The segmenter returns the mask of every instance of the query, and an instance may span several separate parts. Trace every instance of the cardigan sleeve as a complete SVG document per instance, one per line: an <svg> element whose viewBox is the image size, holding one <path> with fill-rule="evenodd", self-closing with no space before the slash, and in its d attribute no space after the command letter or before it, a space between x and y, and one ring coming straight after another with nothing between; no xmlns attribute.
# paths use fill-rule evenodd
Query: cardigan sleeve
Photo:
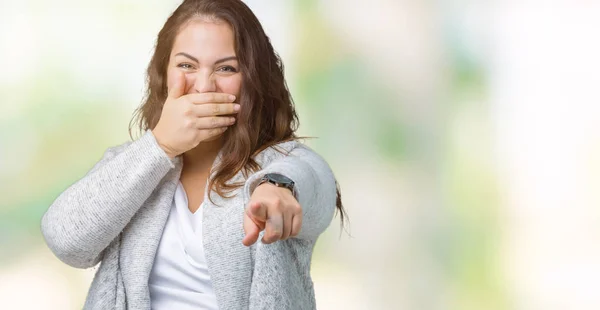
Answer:
<svg viewBox="0 0 600 310"><path fill-rule="evenodd" d="M41 222L41 231L48 246L59 259L69 265L79 268L88 268L94 266L101 260L102 252L109 244L121 232L169 170L173 168L177 159L170 159L157 143L151 131L149 130L137 140L107 150L101 160L82 178L70 186L56 198L44 215Z"/></svg>
<svg viewBox="0 0 600 310"><path fill-rule="evenodd" d="M300 232L295 238L314 240L329 226L332 220L336 206L336 182L332 171L324 159L305 145L293 141L293 147L286 156L271 161L260 170L253 174L246 180L244 189L245 201L248 202L252 193L264 175L270 173L279 173L291 179L295 184L295 196L301 206L303 214L303 219Z"/></svg>

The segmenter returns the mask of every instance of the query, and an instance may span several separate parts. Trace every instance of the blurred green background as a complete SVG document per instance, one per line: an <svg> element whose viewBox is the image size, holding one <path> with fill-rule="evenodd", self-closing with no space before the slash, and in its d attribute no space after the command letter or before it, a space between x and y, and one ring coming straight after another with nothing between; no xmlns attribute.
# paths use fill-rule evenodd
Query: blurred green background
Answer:
<svg viewBox="0 0 600 310"><path fill-rule="evenodd" d="M577 2L441 0L437 1L248 0L286 65L286 75L300 115L300 135L319 137L306 142L326 158L339 179L350 222L347 233L341 232L337 218L317 243L312 270L318 309L600 309L600 193L600 75L599 3L581 1ZM128 141L128 123L143 94L144 74L158 30L180 1L78 1L0 0L0 298L5 309L80 309L96 268L80 271L60 263L45 246L39 228L41 216L56 197L89 170L108 147Z"/></svg>

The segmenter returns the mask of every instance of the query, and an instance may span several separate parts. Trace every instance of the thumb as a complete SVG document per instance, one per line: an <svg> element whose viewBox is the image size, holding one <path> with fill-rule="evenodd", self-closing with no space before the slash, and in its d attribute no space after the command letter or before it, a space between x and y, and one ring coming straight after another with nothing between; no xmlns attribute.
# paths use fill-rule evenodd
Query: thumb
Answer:
<svg viewBox="0 0 600 310"><path fill-rule="evenodd" d="M178 72L176 76L175 81L173 85L169 90L168 97L171 98L176 99L184 95L186 84L185 74L182 72Z"/></svg>

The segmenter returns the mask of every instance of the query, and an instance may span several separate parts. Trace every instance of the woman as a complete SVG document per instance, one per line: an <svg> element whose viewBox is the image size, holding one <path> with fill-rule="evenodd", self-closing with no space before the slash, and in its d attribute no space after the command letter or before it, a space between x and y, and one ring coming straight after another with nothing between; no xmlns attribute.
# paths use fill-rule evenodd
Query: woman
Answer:
<svg viewBox="0 0 600 310"><path fill-rule="evenodd" d="M71 186L57 198L43 217L42 232L49 247L62 262L78 268L88 268L100 263L84 305L88 309L315 309L315 302L310 270L312 250L318 237L330 224L336 207L343 221L344 213L334 175L321 157L296 140L297 117L284 78L282 65L257 19L246 5L238 0L186 0L177 8L159 33L155 52L149 65L147 97L134 118L143 134L139 139L108 149L101 160L80 180Z"/></svg>

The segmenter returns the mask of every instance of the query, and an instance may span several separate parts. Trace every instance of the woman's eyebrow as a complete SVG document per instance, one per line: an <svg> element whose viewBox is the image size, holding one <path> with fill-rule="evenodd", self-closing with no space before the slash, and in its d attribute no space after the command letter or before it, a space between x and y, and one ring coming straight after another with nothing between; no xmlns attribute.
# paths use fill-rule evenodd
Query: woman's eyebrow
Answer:
<svg viewBox="0 0 600 310"><path fill-rule="evenodd" d="M227 57L220 59L215 62L215 64L217 64L231 60L237 60L237 57L235 56L231 56Z"/></svg>
<svg viewBox="0 0 600 310"><path fill-rule="evenodd" d="M198 59L188 54L183 52L180 52L175 55L176 56L183 56L188 58L193 61L197 63L199 63ZM218 60L213 64L217 64L231 60L237 60L237 57L235 56L230 56Z"/></svg>
<svg viewBox="0 0 600 310"><path fill-rule="evenodd" d="M184 56L188 58L197 63L199 63L198 59L186 53L182 52L178 53L174 56L180 56L178 55Z"/></svg>

